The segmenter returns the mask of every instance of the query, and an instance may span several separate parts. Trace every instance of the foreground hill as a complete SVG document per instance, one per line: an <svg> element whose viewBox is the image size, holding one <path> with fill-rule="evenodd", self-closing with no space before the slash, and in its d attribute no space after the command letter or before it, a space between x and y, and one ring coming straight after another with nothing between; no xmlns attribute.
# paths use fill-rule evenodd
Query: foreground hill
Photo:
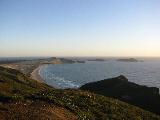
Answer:
<svg viewBox="0 0 160 120"><path fill-rule="evenodd" d="M14 119L33 120L31 119L38 120L50 119L57 120L65 120L88 119L92 120L96 119L105 120L111 119L118 120L126 119L135 120L139 120L143 119L148 120L160 120L160 116L158 116L152 113L139 108L120 101L118 100L91 93L86 91L70 89L66 90L59 90L33 80L27 77L23 74L18 71L11 69L7 69L0 66L0 120L10 120Z"/></svg>
<svg viewBox="0 0 160 120"><path fill-rule="evenodd" d="M149 87L136 84L128 81L128 79L123 76L119 76L119 77L108 79L107 79L100 81L86 84L81 87L81 89L86 90L109 97L112 97L134 105L138 106L142 108L158 114L160 114L160 100L159 89L155 87Z"/></svg>

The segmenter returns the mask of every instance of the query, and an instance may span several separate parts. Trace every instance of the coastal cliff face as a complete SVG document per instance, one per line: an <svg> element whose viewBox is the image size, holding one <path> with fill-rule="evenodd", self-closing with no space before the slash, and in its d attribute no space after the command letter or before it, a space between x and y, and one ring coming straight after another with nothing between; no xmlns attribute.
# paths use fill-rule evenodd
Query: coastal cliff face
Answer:
<svg viewBox="0 0 160 120"><path fill-rule="evenodd" d="M88 90L88 91L103 95L108 97L112 97L123 101L140 107L142 108L158 114L160 114L160 100L159 89L155 87L148 87L136 84L128 81L128 79L122 75L120 76L115 78L107 79L101 81L90 83L83 85L80 89L84 90Z"/></svg>
<svg viewBox="0 0 160 120"><path fill-rule="evenodd" d="M98 120L96 119L105 120L111 119L118 120L126 119L133 120L147 119L150 120L160 120L160 116L156 115L152 113L139 108L120 101L116 99L111 98L85 91L76 89L69 89L65 90L55 89L43 83L38 82L26 76L22 73L16 70L0 67L0 120L12 120L21 119L26 120L30 119L39 120L44 120L48 119L53 120L74 120L78 119L83 120Z"/></svg>

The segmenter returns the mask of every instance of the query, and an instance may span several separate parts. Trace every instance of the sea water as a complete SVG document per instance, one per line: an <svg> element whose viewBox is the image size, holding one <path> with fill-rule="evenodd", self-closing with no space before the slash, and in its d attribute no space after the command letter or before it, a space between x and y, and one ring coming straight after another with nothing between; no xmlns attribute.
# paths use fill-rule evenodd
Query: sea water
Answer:
<svg viewBox="0 0 160 120"><path fill-rule="evenodd" d="M109 61L100 62L96 61L92 61L84 63L64 64L50 65L46 65L41 69L40 74L41 76L47 84L52 86L56 88L77 88L86 83L102 80L104 79L116 77L120 75L123 75L127 77L129 81L142 85L144 85L152 87L156 87L160 88L160 60L149 60L141 62L119 62L115 60L107 60Z"/></svg>

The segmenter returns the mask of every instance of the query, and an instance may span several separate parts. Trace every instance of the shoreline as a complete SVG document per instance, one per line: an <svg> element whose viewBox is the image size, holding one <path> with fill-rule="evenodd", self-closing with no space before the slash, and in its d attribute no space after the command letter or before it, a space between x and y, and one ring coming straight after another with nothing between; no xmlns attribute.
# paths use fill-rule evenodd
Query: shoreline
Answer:
<svg viewBox="0 0 160 120"><path fill-rule="evenodd" d="M42 77L40 75L40 71L44 65L39 65L36 69L35 68L31 74L30 78L42 83L44 83L44 81Z"/></svg>

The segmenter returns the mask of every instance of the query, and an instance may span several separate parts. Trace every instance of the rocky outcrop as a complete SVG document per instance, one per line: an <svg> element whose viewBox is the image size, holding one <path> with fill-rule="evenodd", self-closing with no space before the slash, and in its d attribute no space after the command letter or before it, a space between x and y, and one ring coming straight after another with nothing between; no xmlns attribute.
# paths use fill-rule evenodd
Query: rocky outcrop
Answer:
<svg viewBox="0 0 160 120"><path fill-rule="evenodd" d="M107 79L101 81L90 83L83 85L80 89L84 90L88 90L88 91L103 95L109 97L117 98L118 99L129 103L140 107L147 110L154 112L158 114L160 114L160 100L159 89L155 87L149 87L136 84L128 81L128 80L125 76L121 75L121 76L115 78Z"/></svg>

